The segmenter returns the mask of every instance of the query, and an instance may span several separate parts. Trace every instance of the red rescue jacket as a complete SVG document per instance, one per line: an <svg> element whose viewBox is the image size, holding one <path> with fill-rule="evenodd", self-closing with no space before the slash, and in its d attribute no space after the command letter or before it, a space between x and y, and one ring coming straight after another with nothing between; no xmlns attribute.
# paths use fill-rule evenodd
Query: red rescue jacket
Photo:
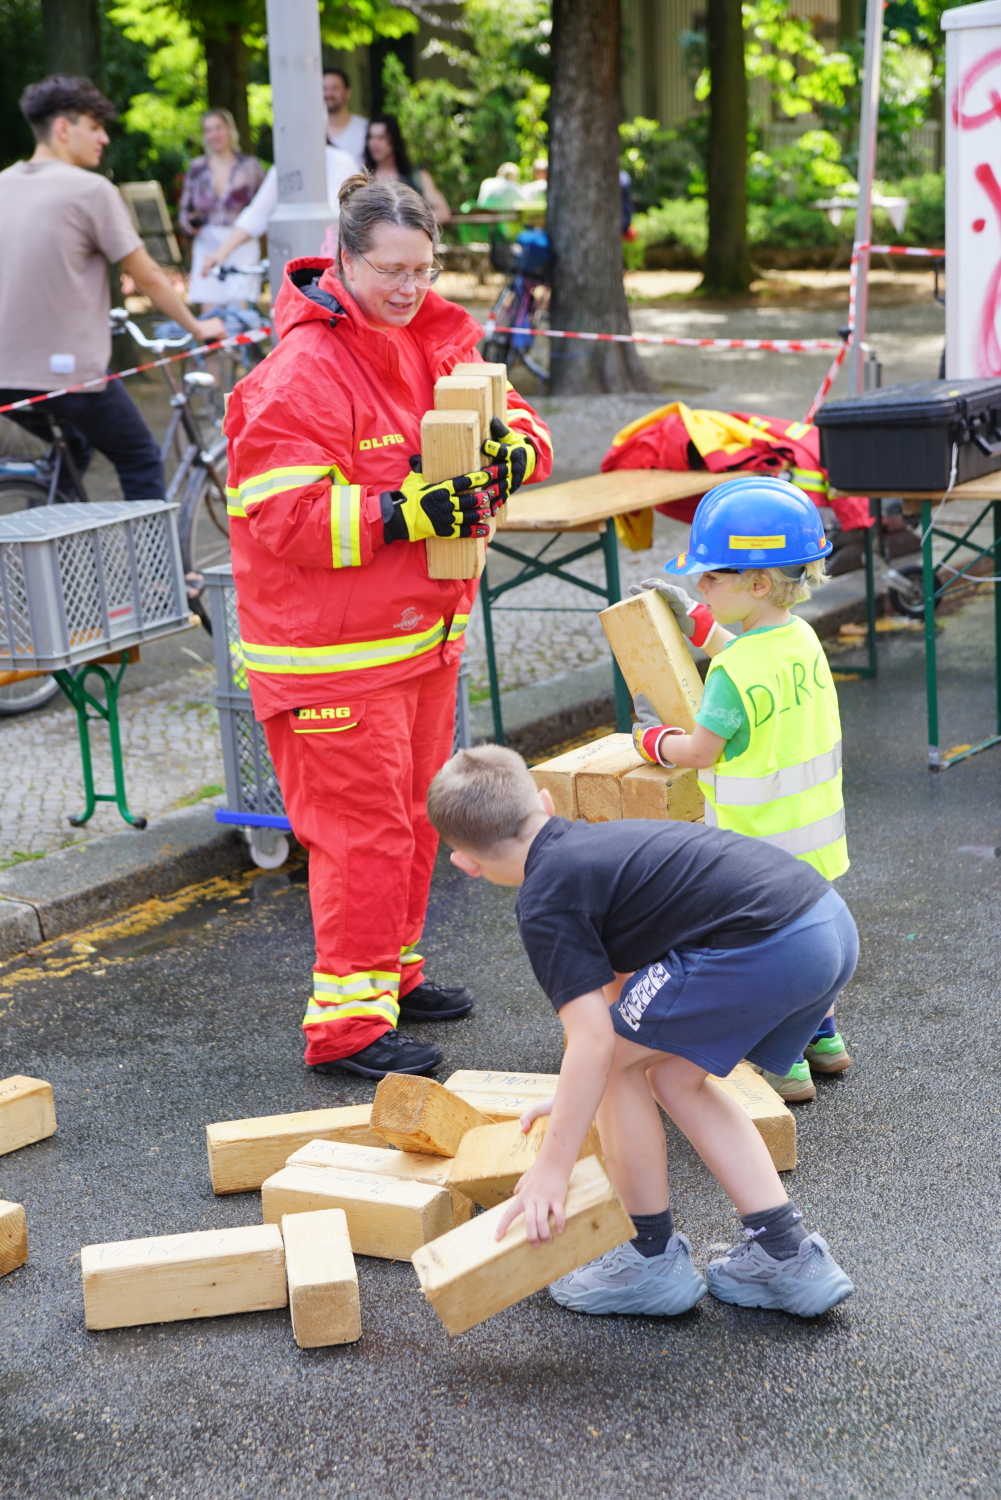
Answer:
<svg viewBox="0 0 1001 1500"><path fill-rule="evenodd" d="M459 657L478 581L433 580L428 575L424 543L384 542L380 494L399 487L409 472L409 456L420 452L420 425L435 381L460 362L481 359L474 347L483 331L471 316L430 289L408 329L405 355L423 357L429 376L424 390L416 391L401 371L399 339L369 325L335 275L329 258L289 261L273 315L281 341L262 363L234 387L225 424L229 440L228 507L242 646L256 716L262 720L278 712L383 687ZM508 388L509 426L529 436L540 457L532 480L546 479L551 471L552 453L548 430L523 399Z"/></svg>

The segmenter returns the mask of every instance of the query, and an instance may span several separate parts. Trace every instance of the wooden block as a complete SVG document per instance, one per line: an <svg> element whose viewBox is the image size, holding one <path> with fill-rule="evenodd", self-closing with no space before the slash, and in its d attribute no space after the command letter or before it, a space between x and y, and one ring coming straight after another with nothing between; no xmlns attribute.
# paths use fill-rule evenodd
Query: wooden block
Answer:
<svg viewBox="0 0 1001 1500"><path fill-rule="evenodd" d="M545 1095L511 1092L490 1094L477 1092L456 1091L458 1097L478 1110L485 1119L482 1123L497 1123L519 1119L524 1112L541 1097L550 1097Z"/></svg>
<svg viewBox="0 0 1001 1500"><path fill-rule="evenodd" d="M575 781L579 817L589 822L619 821L623 816L621 786L622 779L628 774L647 764L636 749L629 736L614 736L616 740L624 739L628 742L609 749L605 756L595 758L576 774Z"/></svg>
<svg viewBox="0 0 1001 1500"><path fill-rule="evenodd" d="M728 1076L714 1080L742 1106L753 1121L768 1149L775 1167L780 1171L793 1170L797 1163L796 1123L794 1115L777 1093L749 1064L742 1062Z"/></svg>
<svg viewBox="0 0 1001 1500"><path fill-rule="evenodd" d="M507 397L508 375L506 364L499 362L460 362L454 366L451 375L456 376L488 376L491 382L492 394L492 415L507 420Z"/></svg>
<svg viewBox="0 0 1001 1500"><path fill-rule="evenodd" d="M52 1087L48 1082L22 1075L13 1075L0 1081L0 1156L55 1134L57 1127Z"/></svg>
<svg viewBox="0 0 1001 1500"><path fill-rule="evenodd" d="M434 411L476 411L479 417L481 442L488 438L494 403L493 383L487 374L453 374L439 378L434 387ZM450 478L461 469L444 476L435 476Z"/></svg>
<svg viewBox="0 0 1001 1500"><path fill-rule="evenodd" d="M475 409L451 410L426 412L421 424L421 451L425 478L432 482L479 470L483 462L480 446L482 438L479 412ZM429 577L441 579L472 579L481 576L485 562L486 538L430 538L425 542Z"/></svg>
<svg viewBox="0 0 1001 1500"><path fill-rule="evenodd" d="M511 1197L520 1178L537 1160L549 1123L548 1116L534 1121L528 1133L522 1132L517 1122L494 1124L466 1133L450 1166L449 1182L483 1208L491 1208ZM578 1154L578 1160L591 1156L601 1157L601 1148L597 1128L593 1123Z"/></svg>
<svg viewBox="0 0 1001 1500"><path fill-rule="evenodd" d="M599 617L631 694L645 693L662 723L693 732L702 694L702 682L673 612L656 590L651 589L621 601L600 612Z"/></svg>
<svg viewBox="0 0 1001 1500"><path fill-rule="evenodd" d="M359 1145L383 1145L382 1140L369 1128L370 1104L214 1123L206 1128L210 1177L214 1193L223 1194L260 1189L264 1181L283 1166L294 1151L315 1139L337 1140Z"/></svg>
<svg viewBox="0 0 1001 1500"><path fill-rule="evenodd" d="M344 1170L330 1166L312 1167L298 1165L286 1167L267 1180L262 1187L263 1222L276 1225L286 1215L333 1208L344 1209L354 1253L390 1259L407 1259L419 1246L448 1231L452 1223L451 1195L443 1188L419 1182Z"/></svg>
<svg viewBox="0 0 1001 1500"><path fill-rule="evenodd" d="M26 1263L28 1257L28 1243L26 1217L23 1205L0 1199L0 1277Z"/></svg>
<svg viewBox="0 0 1001 1500"><path fill-rule="evenodd" d="M372 1108L371 1128L385 1140L402 1150L450 1157L454 1155L464 1134L469 1130L488 1123L487 1117L456 1094L429 1078L390 1073L378 1084Z"/></svg>
<svg viewBox="0 0 1001 1500"><path fill-rule="evenodd" d="M525 1094L534 1094L541 1098L551 1097L555 1092L560 1075L509 1072L497 1070L458 1070L445 1081L444 1087L466 1095L479 1092L490 1093L514 1091Z"/></svg>
<svg viewBox="0 0 1001 1500"><path fill-rule="evenodd" d="M594 740L531 768L531 773L539 789L547 789L552 797L556 815L573 820L579 817L576 778L584 771L609 759L610 756L632 747L632 736L625 734L614 734Z"/></svg>
<svg viewBox="0 0 1001 1500"><path fill-rule="evenodd" d="M704 816L704 797L698 786L697 771L692 768L669 769L647 763L623 776L620 783L622 815L624 819L642 819L696 821Z"/></svg>
<svg viewBox="0 0 1001 1500"><path fill-rule="evenodd" d="M510 1227L500 1242L493 1239L504 1205L493 1208L413 1254L412 1259L425 1295L450 1335L464 1332L635 1235L635 1229L596 1157L588 1157L573 1168L565 1207L566 1225L563 1235L554 1234L550 1243L532 1247L527 1240L523 1216Z"/></svg>
<svg viewBox="0 0 1001 1500"><path fill-rule="evenodd" d="M288 1166L336 1167L340 1169L421 1182L449 1190L452 1201L453 1217L451 1228L472 1216L473 1206L472 1201L449 1184L451 1158L401 1151L384 1147L378 1148L351 1145L332 1141L316 1140L296 1151L288 1160Z"/></svg>
<svg viewBox="0 0 1001 1500"><path fill-rule="evenodd" d="M89 1329L107 1329L285 1307L287 1296L282 1239L276 1225L229 1228L85 1246L81 1258L86 1324Z"/></svg>
<svg viewBox="0 0 1001 1500"><path fill-rule="evenodd" d="M361 1337L360 1303L357 1274L345 1214L340 1208L285 1215L281 1220L289 1303L295 1340L300 1348L311 1348L354 1342Z"/></svg>

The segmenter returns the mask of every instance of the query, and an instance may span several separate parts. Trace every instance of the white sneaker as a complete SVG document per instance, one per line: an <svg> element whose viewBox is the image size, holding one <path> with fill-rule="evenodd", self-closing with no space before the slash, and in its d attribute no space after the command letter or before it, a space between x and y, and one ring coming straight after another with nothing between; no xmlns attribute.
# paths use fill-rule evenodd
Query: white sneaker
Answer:
<svg viewBox="0 0 1001 1500"><path fill-rule="evenodd" d="M689 1310L707 1293L706 1282L691 1262L691 1244L685 1236L676 1233L668 1241L664 1253L655 1257L643 1257L629 1241L550 1284L550 1293L559 1304L572 1310L590 1314L630 1314L674 1316Z"/></svg>
<svg viewBox="0 0 1001 1500"><path fill-rule="evenodd" d="M804 1317L814 1317L829 1310L850 1296L854 1290L853 1282L834 1259L825 1240L818 1234L813 1234L801 1241L796 1256L780 1259L773 1258L752 1237L736 1245L725 1256L712 1260L707 1267L708 1290L718 1299L734 1305L780 1310Z"/></svg>

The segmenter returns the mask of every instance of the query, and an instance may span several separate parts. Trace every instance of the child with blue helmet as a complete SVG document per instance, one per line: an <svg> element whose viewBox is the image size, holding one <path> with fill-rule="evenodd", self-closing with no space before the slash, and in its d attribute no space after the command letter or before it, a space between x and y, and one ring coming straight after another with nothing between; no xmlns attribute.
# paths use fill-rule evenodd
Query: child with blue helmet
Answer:
<svg viewBox="0 0 1001 1500"><path fill-rule="evenodd" d="M693 520L688 550L665 564L670 577L700 575L697 586L705 602L697 604L680 586L649 579L632 592L654 587L672 608L687 639L712 657L693 734L660 723L649 701L637 694L634 738L638 751L651 763L696 768L706 807L706 823L762 839L804 860L831 882L848 868L841 770L841 731L836 689L825 654L813 629L789 610L825 577L823 559L830 551L816 505L796 486L773 477L738 478L715 488L701 500ZM834 1023L833 1006L808 1047L786 1076L764 1075L785 1101L800 1102L816 1096L810 1070L831 1075L850 1067L851 1059ZM740 636L723 627L739 623Z"/></svg>

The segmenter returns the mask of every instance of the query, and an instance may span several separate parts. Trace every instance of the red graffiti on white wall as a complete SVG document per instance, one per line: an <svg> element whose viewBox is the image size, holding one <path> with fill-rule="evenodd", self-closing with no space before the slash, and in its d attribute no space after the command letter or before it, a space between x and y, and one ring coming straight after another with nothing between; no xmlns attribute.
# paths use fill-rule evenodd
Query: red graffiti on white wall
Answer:
<svg viewBox="0 0 1001 1500"><path fill-rule="evenodd" d="M964 131L977 130L1001 117L1001 48L988 52L970 67L961 79L952 99L952 118L957 127ZM982 307L975 355L978 375L990 377L1001 375L1001 345L997 325L1001 287L1001 261L991 271ZM1001 188L991 164L982 161L974 168L973 176L986 195L993 209L1001 232ZM976 235L984 232L987 220L977 216L970 225Z"/></svg>

